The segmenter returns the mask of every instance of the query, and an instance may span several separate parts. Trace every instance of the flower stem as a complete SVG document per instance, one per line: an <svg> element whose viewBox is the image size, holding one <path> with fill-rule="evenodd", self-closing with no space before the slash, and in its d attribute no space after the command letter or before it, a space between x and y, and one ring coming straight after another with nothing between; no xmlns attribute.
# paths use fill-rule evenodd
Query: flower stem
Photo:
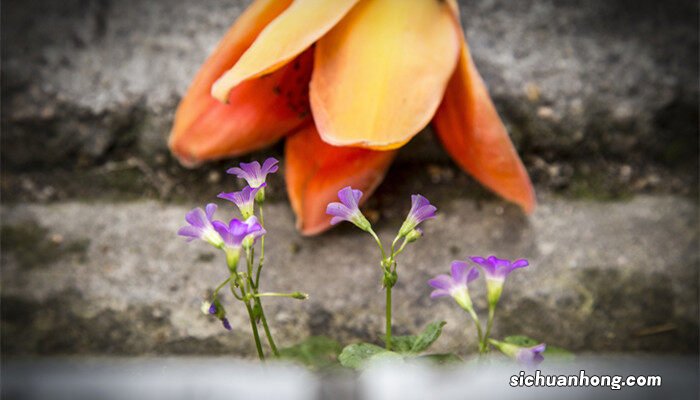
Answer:
<svg viewBox="0 0 700 400"><path fill-rule="evenodd" d="M469 309L468 312L474 322L477 332L479 343L479 349L480 353L482 353L483 335L480 322L479 323L479 319L477 315L473 309Z"/></svg>
<svg viewBox="0 0 700 400"><path fill-rule="evenodd" d="M383 261L386 258L384 249L382 244L381 241L376 233L370 228L370 230L368 231L375 240L381 252L382 258Z"/></svg>
<svg viewBox="0 0 700 400"><path fill-rule="evenodd" d="M486 330L481 344L481 352L483 353L487 351L488 349L489 338L493 323L495 312L495 305L489 305L488 318Z"/></svg>
<svg viewBox="0 0 700 400"><path fill-rule="evenodd" d="M260 308L260 319L261 319L264 331L271 349L275 357L279 357L279 352L276 345L275 341L274 341L270 330L267 321L262 304L258 296L253 300L257 303Z"/></svg>
<svg viewBox="0 0 700 400"><path fill-rule="evenodd" d="M250 305L246 300L245 304L249 317L251 326L253 333L255 341L257 352L260 360L265 360L259 335L252 309Z"/></svg>
<svg viewBox="0 0 700 400"><path fill-rule="evenodd" d="M386 331L385 346L388 351L392 349L392 291L392 286L387 286L386 289Z"/></svg>
<svg viewBox="0 0 700 400"><path fill-rule="evenodd" d="M265 234L260 239L261 246L260 255L259 261L256 273L255 284L256 289L259 285L259 282L262 269L264 264L265 252ZM263 207L262 202L259 206L260 225L264 228L264 224Z"/></svg>
<svg viewBox="0 0 700 400"><path fill-rule="evenodd" d="M225 285L231 281L232 277L230 276L218 286L213 293L212 297L212 301L213 300L217 299L218 293Z"/></svg>

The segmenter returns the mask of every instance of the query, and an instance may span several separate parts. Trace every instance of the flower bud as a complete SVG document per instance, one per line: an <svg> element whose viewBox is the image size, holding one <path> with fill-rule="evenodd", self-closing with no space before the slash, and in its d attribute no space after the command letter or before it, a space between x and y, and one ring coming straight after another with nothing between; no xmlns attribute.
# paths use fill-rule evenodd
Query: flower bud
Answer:
<svg viewBox="0 0 700 400"><path fill-rule="evenodd" d="M423 236L423 230L419 228L414 228L416 229L411 230L405 237L406 242L409 243L415 242Z"/></svg>

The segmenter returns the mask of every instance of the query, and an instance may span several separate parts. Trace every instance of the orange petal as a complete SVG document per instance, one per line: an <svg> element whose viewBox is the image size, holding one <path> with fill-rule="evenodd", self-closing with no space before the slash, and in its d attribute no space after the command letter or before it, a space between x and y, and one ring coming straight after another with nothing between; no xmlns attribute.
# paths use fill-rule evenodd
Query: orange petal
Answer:
<svg viewBox="0 0 700 400"><path fill-rule="evenodd" d="M444 91L458 59L460 36L449 5L445 1L429 0L373 0L361 2L351 10L339 24L318 41L310 90L310 99L315 122L324 141L332 145L365 147L375 149L392 149L402 146L429 123L443 96Z"/></svg>
<svg viewBox="0 0 700 400"><path fill-rule="evenodd" d="M365 149L330 146L322 141L315 126L309 124L287 139L285 150L285 175L290 202L297 217L297 227L303 235L315 235L330 228L330 216L326 214L326 206L331 202L337 201L337 192L344 187L349 186L364 191L361 204L370 196L383 179L397 151L374 151Z"/></svg>
<svg viewBox="0 0 700 400"><path fill-rule="evenodd" d="M245 83L230 93L228 106L216 101L210 94L210 86L223 72L232 66L265 26L284 10L290 1L270 0L258 0L252 4L236 22L200 70L178 108L169 142L170 148L183 164L192 165L205 160L238 155L262 148L274 142L309 119L307 86L311 73L313 50L303 53L293 62L272 74Z"/></svg>
<svg viewBox="0 0 700 400"><path fill-rule="evenodd" d="M226 101L230 90L246 80L262 76L277 69L288 62L309 47L328 31L356 4L359 0L296 0L282 13L263 30L254 42L230 70L225 73L212 87L212 95L221 101Z"/></svg>
<svg viewBox="0 0 700 400"><path fill-rule="evenodd" d="M462 168L483 184L504 198L519 205L528 213L533 211L536 204L535 193L528 175L490 98L486 87L474 64L464 40L458 66L448 85L443 101L436 114L433 122L438 135L447 151Z"/></svg>

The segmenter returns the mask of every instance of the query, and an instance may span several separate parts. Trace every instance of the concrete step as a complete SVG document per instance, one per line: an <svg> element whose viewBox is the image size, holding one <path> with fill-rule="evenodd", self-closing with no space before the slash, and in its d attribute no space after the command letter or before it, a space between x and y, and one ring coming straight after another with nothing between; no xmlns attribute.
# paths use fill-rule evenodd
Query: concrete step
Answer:
<svg viewBox="0 0 700 400"><path fill-rule="evenodd" d="M494 335L524 334L554 345L580 352L603 351L698 352L698 206L688 198L669 196L637 196L627 201L601 202L544 198L535 214L527 219L516 208L497 201L479 203L463 198L440 201L438 218L424 224L425 236L399 256L399 281L394 291L394 328L396 334L416 333L429 322L445 319L448 323L434 350L471 353L476 340L466 315L449 299L430 300L427 279L449 270L450 261L477 254L530 259L531 267L516 271L507 282L494 329ZM203 243L187 243L175 234L191 206L150 201L129 202L69 202L48 204L26 203L2 206L2 344L4 354L232 354L251 357L254 351L244 310L225 295L233 332L224 331L219 322L201 313L200 304L227 273L223 255ZM301 238L294 229L293 213L285 202L267 204L265 214L268 235L262 288L267 291L301 290L310 294L309 300L269 299L265 303L272 329L281 345L291 345L310 335L327 335L346 344L356 341L378 341L383 331L384 293L380 286L379 253L370 237L348 225L316 238ZM401 221L382 220L377 223L379 236L389 242ZM478 312L485 312L483 281L477 281L472 290ZM233 207L221 207L219 217L233 216ZM403 213L409 204L395 205Z"/></svg>

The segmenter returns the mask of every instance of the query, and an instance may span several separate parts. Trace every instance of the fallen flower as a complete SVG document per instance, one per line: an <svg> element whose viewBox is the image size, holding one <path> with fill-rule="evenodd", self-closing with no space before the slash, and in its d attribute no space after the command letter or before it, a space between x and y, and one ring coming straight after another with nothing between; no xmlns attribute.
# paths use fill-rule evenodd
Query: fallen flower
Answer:
<svg viewBox="0 0 700 400"><path fill-rule="evenodd" d="M286 176L289 196L298 219L298 227L303 234L320 233L331 225L323 209L329 194L351 184L369 195L382 180L395 154L392 150L401 147L432 121L437 134L449 153L462 168L499 195L518 204L527 212L534 210L535 198L529 178L491 101L462 37L457 4L454 0L338 0L330 2L311 0L257 0L242 14L198 73L178 108L169 142L170 149L185 164L191 165L207 160L241 155L268 146L286 135L293 135L285 149L286 157L303 160L287 164ZM300 134L319 142L311 158L302 156L310 151L291 143ZM312 158L325 158L331 152L339 161L318 163ZM344 160L354 160L353 167L335 168ZM409 42L412 51L398 51Z"/></svg>

